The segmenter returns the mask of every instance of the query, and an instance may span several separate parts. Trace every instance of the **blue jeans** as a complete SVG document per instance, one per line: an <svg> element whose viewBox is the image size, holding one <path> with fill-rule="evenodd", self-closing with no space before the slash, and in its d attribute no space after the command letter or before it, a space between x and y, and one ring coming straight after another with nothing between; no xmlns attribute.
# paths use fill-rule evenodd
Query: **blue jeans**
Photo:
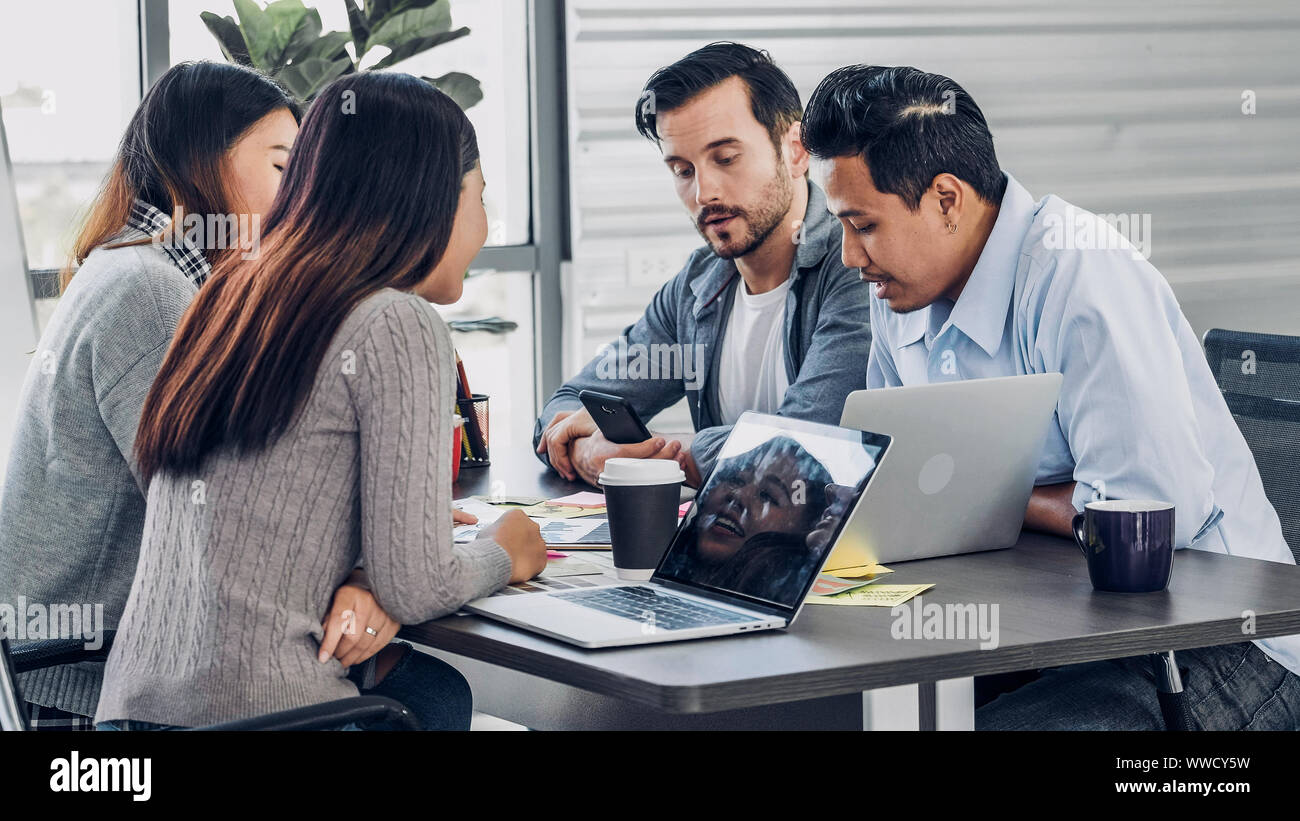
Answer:
<svg viewBox="0 0 1300 821"><path fill-rule="evenodd" d="M385 696L399 701L418 719L425 730L469 730L472 709L472 694L468 683L456 669L442 661L414 650L410 645L398 642L405 649L403 655L382 680L373 687L359 690L361 694ZM143 721L125 720L98 722L96 730L177 730L186 728ZM353 723L337 728L341 730L394 730L399 728L390 722L380 721L360 725ZM347 677L360 684L368 666L373 663L373 657L367 663L354 666Z"/></svg>
<svg viewBox="0 0 1300 821"><path fill-rule="evenodd" d="M469 730L472 710L472 693L467 681L454 667L436 658L419 652L406 643L397 642L405 648L404 654L381 681L371 688L360 690L363 695L385 696L401 703L418 719L425 730ZM350 724L340 729L391 730L398 728L387 721L361 726Z"/></svg>
<svg viewBox="0 0 1300 821"><path fill-rule="evenodd" d="M1164 724L1158 701L1155 678L1148 655L1044 669L1040 678L1002 695L975 710L975 730L1164 730ZM1300 678L1267 656L1250 641L1236 644L1175 651L1186 697L1197 730L1300 730Z"/></svg>

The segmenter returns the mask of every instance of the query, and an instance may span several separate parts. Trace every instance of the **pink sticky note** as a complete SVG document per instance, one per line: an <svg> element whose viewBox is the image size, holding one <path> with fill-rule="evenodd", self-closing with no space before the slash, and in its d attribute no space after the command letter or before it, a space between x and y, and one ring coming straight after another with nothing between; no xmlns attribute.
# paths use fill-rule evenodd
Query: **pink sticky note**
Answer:
<svg viewBox="0 0 1300 821"><path fill-rule="evenodd" d="M603 507L606 503L603 493L599 493L590 491L583 491L560 498L549 500L549 504L566 506L589 507Z"/></svg>

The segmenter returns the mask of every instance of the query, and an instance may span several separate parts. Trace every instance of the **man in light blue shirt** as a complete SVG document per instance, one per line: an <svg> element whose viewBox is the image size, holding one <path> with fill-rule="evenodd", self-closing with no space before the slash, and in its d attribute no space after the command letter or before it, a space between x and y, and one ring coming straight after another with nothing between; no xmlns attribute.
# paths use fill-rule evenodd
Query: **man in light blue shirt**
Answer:
<svg viewBox="0 0 1300 821"><path fill-rule="evenodd" d="M843 258L872 287L869 388L1059 371L1064 380L1024 524L1068 536L1071 519L1100 487L1111 498L1164 500L1176 505L1176 546L1294 564L1250 452L1221 396L1203 352L1166 281L1137 248L1106 222L1051 195L1038 201L998 165L987 123L975 102L953 80L906 67L852 66L823 79L804 112L803 137L831 211L843 223ZM1163 725L1145 657L1057 668L976 710L977 729L1045 728L1154 729ZM1178 652L1195 718L1206 729L1300 729L1300 639L1299 635Z"/></svg>

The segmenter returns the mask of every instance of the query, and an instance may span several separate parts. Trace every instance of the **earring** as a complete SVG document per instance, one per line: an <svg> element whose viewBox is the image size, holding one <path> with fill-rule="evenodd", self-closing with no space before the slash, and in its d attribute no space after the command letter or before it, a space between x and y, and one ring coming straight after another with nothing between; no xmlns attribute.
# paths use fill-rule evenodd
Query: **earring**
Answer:
<svg viewBox="0 0 1300 821"><path fill-rule="evenodd" d="M957 231L957 225L954 223L946 223L949 234L955 234Z"/></svg>

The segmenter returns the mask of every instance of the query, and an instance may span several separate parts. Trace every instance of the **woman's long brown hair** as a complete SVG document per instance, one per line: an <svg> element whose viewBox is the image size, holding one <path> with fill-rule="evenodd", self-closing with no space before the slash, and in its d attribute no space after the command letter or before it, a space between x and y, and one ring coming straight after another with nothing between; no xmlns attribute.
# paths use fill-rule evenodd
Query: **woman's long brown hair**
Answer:
<svg viewBox="0 0 1300 821"><path fill-rule="evenodd" d="M478 151L472 126L455 102L425 82L405 74L365 72L340 78L320 94L302 123L275 201L265 219L259 257L225 256L186 313L145 403L136 440L136 453L145 482L161 469L179 473L197 470L206 454L225 445L243 451L258 450L285 429L310 392L326 350L343 319L366 297L386 287L410 290L432 272L449 243L463 175L477 163Z"/></svg>
<svg viewBox="0 0 1300 821"><path fill-rule="evenodd" d="M104 183L89 208L60 278L64 290L90 253L119 235L128 221L133 202L138 198L171 216L177 206L193 214L223 214L232 210L229 196L222 182L227 152L246 131L266 115L284 107L300 120L300 106L271 80L253 70L235 65L204 61L178 64L165 72L149 90L130 121ZM212 263L223 249L214 247L202 249Z"/></svg>

